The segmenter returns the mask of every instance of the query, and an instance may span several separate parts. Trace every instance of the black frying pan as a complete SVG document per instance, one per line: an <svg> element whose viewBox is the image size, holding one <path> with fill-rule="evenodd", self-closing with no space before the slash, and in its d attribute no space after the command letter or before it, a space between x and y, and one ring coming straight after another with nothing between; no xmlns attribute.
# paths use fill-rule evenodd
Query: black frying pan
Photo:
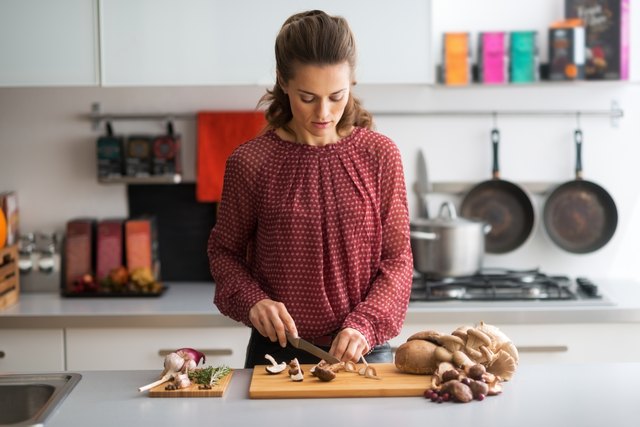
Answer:
<svg viewBox="0 0 640 427"><path fill-rule="evenodd" d="M491 229L485 238L485 251L489 253L500 254L514 250L525 242L533 230L535 221L534 207L531 197L519 186L511 182L500 179L498 159L498 152L500 135L498 129L493 129L491 134L493 157L492 179L475 185L464 197L461 206L461 216L482 221L490 225Z"/></svg>
<svg viewBox="0 0 640 427"><path fill-rule="evenodd" d="M613 199L607 191L598 185L582 178L582 132L578 129L574 134L576 149L576 178L557 187L546 200L543 214L545 227L551 240L561 248L569 252L580 254L596 251L608 243L614 234L617 226L618 218L617 208Z"/></svg>

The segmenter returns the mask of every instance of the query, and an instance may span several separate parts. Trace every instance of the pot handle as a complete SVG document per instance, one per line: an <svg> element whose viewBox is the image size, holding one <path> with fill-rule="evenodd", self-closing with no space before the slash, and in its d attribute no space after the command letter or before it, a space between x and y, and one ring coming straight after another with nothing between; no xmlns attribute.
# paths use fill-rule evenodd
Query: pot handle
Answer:
<svg viewBox="0 0 640 427"><path fill-rule="evenodd" d="M436 233L420 231L410 231L410 237L413 238L421 240L437 240L437 235Z"/></svg>
<svg viewBox="0 0 640 427"><path fill-rule="evenodd" d="M457 213L455 207L453 203L449 201L445 201L447 202L443 202L441 206L440 205L439 216L441 218L455 220L458 218ZM447 212L446 216L445 214L445 209Z"/></svg>

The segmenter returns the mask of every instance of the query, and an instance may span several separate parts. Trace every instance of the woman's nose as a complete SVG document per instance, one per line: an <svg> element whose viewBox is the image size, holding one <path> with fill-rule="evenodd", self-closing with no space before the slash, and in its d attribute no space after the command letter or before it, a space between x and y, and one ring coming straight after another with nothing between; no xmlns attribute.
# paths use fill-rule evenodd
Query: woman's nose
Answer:
<svg viewBox="0 0 640 427"><path fill-rule="evenodd" d="M317 113L319 117L323 118L328 114L329 110L329 102L326 100L320 100L320 102L316 105L318 105L317 109Z"/></svg>

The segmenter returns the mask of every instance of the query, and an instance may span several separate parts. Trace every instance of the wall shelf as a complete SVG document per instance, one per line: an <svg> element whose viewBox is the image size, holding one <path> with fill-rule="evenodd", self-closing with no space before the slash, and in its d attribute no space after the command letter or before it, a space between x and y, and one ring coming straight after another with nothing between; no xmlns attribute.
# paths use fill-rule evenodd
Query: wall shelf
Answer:
<svg viewBox="0 0 640 427"><path fill-rule="evenodd" d="M174 184L179 184L182 180L182 174L175 174L173 175L160 175L144 177L130 177L126 176L122 177L99 177L98 182L102 184Z"/></svg>
<svg viewBox="0 0 640 427"><path fill-rule="evenodd" d="M440 182L433 182L431 190L428 194L445 194L462 195L466 193L481 182L454 182L442 181ZM536 194L543 195L549 193L561 183L553 182L513 182L531 194ZM414 190L418 192L417 184L414 184Z"/></svg>

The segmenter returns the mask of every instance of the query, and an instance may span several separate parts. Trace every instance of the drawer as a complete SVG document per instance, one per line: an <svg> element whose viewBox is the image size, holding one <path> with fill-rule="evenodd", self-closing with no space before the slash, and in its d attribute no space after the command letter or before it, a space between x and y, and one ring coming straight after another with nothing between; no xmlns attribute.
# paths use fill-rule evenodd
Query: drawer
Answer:
<svg viewBox="0 0 640 427"><path fill-rule="evenodd" d="M246 349L251 329L244 327L221 327L219 328L129 328L125 329L117 328L74 328L66 330L67 356L67 369L72 370L129 370L152 369L162 370L164 357L168 353L182 347L190 347L205 353L207 365L215 366L225 364L233 368L243 368Z"/></svg>
<svg viewBox="0 0 640 427"><path fill-rule="evenodd" d="M51 371L65 371L64 360L64 341L62 329L20 329L12 330L0 330L0 372Z"/></svg>

